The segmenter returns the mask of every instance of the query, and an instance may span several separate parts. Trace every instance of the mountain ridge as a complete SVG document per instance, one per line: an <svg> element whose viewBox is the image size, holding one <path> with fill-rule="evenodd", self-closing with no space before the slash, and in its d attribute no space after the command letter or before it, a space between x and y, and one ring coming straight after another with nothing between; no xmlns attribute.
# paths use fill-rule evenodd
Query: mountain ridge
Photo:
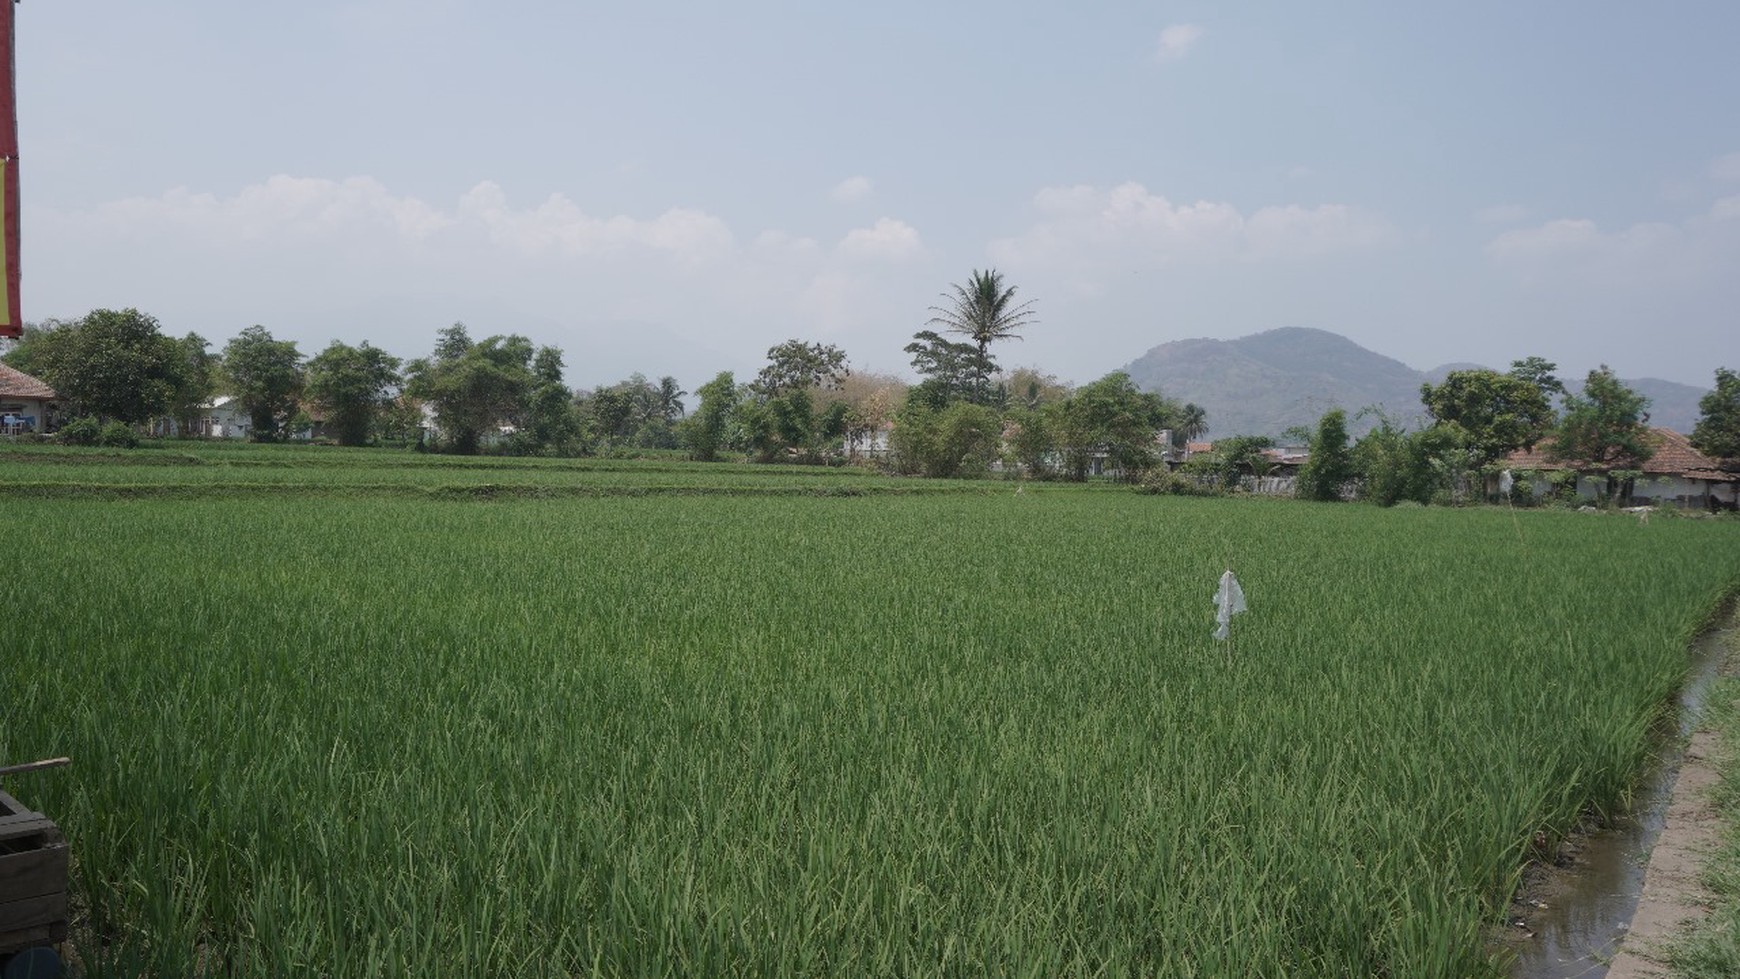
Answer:
<svg viewBox="0 0 1740 979"><path fill-rule="evenodd" d="M1439 384L1452 370L1483 369L1479 364L1453 362L1422 371L1320 328L1287 326L1229 340L1190 338L1160 343L1121 368L1139 388L1201 406L1206 411L1209 438L1245 434L1277 436L1292 426L1314 427L1324 413L1339 406L1349 414L1349 433L1356 437L1376 427L1378 411L1397 424L1416 430L1431 422L1419 398L1422 384ZM1651 424L1689 434L1698 416L1697 401L1707 390L1652 377L1624 381L1651 400ZM1565 379L1568 387L1577 390L1576 379Z"/></svg>

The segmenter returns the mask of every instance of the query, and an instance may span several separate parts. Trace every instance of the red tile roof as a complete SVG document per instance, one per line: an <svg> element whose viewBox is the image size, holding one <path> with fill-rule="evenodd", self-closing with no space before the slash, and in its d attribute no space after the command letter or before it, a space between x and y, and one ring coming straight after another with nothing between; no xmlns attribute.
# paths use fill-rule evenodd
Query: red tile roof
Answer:
<svg viewBox="0 0 1740 979"><path fill-rule="evenodd" d="M0 397L5 397L44 400L51 400L57 397L56 393L50 386L38 379L0 362Z"/></svg>
<svg viewBox="0 0 1740 979"><path fill-rule="evenodd" d="M1693 478L1729 481L1740 479L1740 475L1723 471L1723 461L1708 458L1691 446L1686 436L1665 428L1651 428L1649 437L1655 446L1654 454L1639 467L1645 474L1689 476ZM1548 461L1547 452L1551 445L1550 437L1532 450L1514 452L1505 458L1504 465L1512 469L1552 470L1582 468L1579 464L1567 461Z"/></svg>

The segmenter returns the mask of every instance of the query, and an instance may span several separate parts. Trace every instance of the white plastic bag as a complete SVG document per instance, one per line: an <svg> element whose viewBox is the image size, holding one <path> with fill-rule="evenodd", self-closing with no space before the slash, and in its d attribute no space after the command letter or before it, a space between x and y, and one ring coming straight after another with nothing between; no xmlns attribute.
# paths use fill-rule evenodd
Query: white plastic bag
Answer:
<svg viewBox="0 0 1740 979"><path fill-rule="evenodd" d="M1216 640L1228 640L1231 615L1248 611L1242 588L1233 572L1228 570L1221 576L1215 598L1218 628L1214 634Z"/></svg>

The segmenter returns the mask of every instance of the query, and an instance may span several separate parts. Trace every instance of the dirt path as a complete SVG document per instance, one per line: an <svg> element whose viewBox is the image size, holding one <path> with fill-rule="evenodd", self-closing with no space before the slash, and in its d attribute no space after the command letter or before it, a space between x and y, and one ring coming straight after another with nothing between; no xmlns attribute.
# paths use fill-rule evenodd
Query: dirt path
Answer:
<svg viewBox="0 0 1740 979"><path fill-rule="evenodd" d="M1658 957L1664 944L1680 931L1685 922L1703 917L1710 896L1698 879L1706 858L1716 847L1721 823L1710 796L1720 777L1712 758L1717 742L1716 735L1701 730L1692 736L1683 759L1661 833L1652 851L1639 904L1629 930L1607 974L1607 979L1657 979L1670 975Z"/></svg>

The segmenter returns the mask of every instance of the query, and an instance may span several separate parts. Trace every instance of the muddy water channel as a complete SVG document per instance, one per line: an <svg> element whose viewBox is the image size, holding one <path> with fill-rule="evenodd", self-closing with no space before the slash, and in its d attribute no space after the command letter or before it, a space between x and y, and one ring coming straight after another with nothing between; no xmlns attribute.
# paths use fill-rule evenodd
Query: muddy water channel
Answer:
<svg viewBox="0 0 1740 979"><path fill-rule="evenodd" d="M1689 680L1679 695L1678 738L1665 739L1645 774L1628 812L1617 817L1612 825L1578 840L1565 855L1564 865L1525 880L1522 898L1511 907L1510 922L1497 944L1517 956L1510 974L1513 979L1597 979L1607 975L1609 964L1637 909L1651 850L1661 832L1678 773L1685 742L1697 724L1708 690L1723 666L1725 629L1708 631L1693 644ZM1725 619L1728 630L1736 627L1733 618Z"/></svg>

